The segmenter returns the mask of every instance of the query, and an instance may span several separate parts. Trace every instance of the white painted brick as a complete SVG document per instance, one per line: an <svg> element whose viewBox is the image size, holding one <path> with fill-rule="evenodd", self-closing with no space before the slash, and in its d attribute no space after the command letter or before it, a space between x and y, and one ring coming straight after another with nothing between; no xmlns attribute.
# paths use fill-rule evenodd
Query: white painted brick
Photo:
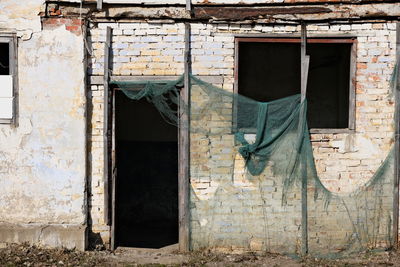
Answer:
<svg viewBox="0 0 400 267"><path fill-rule="evenodd" d="M123 30L130 29L132 30L138 27L138 24L134 23L120 23L118 27L118 28Z"/></svg>
<svg viewBox="0 0 400 267"><path fill-rule="evenodd" d="M134 30L132 29L125 29L124 31L123 29L123 34L126 35L133 35L134 34Z"/></svg>
<svg viewBox="0 0 400 267"><path fill-rule="evenodd" d="M325 25L311 25L307 28L314 34L327 35L340 30L357 37L357 61L359 65L356 78L357 84L357 107L356 112L357 130L354 136L363 136L383 151L373 160L380 160L388 150L393 131L392 123L393 117L393 105L388 104L388 83L395 59L395 24L372 25L368 23L359 25L343 24L333 25L329 27ZM145 23L137 24L130 30L139 29L139 34L130 36L134 42L130 42L128 47L116 49L116 57L129 58L130 62L114 62L114 69L121 69L121 74L129 71L129 75L181 75L183 71L184 26L181 22L177 25L172 24L150 25ZM230 28L235 33L257 32L276 33L299 33L300 28L296 26L277 26L255 25L252 29L250 26L221 24L209 25L195 22L192 26L192 74L197 75L224 75L224 83L219 85L229 91L233 91L234 75L234 40L233 33L227 32ZM323 180L329 182L330 188L346 188L346 180L369 179L365 171L369 169L371 164L362 163L370 157L359 152L341 153L328 145L324 147L317 147L317 142L313 142L318 173ZM191 173L199 175L197 181L203 195L211 194L211 189L217 186L216 179L222 179L220 159L228 166L230 161L221 154L208 150L200 155L211 160L208 166L213 170L195 172L192 168ZM100 146L97 153L101 159L102 154L102 124L98 122L93 127L92 131L97 135L93 137L92 147ZM103 91L97 87L91 87L92 93L92 102L99 101L100 105L95 105L98 114L94 119L98 121L102 120L102 112L101 107L102 95L96 96ZM349 134L330 134L326 135L311 135L312 138L325 138L343 143ZM102 65L97 63L102 57L101 53L95 53L92 72L102 74ZM155 50L159 51L160 55L139 56L139 52L144 51ZM92 177L97 177L101 180L102 165L92 170ZM124 64L142 64L137 66L145 69L124 69ZM97 206L103 206L102 197L96 197ZM97 30L96 37L105 35L103 30ZM213 141L206 145L211 147L219 142ZM96 41L99 49L103 48L101 41ZM235 170L236 174L243 173L243 170ZM100 211L96 211L99 218L103 215ZM270 186L268 190L274 191ZM128 40L123 38L119 40Z"/></svg>
<svg viewBox="0 0 400 267"><path fill-rule="evenodd" d="M351 29L351 25L341 25L340 28L341 31L350 31Z"/></svg>

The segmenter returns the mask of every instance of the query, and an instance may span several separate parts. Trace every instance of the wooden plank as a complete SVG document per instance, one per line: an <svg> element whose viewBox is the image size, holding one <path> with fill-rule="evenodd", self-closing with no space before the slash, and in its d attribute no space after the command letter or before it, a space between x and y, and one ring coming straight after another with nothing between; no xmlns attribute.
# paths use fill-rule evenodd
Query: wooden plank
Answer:
<svg viewBox="0 0 400 267"><path fill-rule="evenodd" d="M108 226L111 223L110 216L109 177L109 149L108 145L109 127L109 97L110 99L109 92L110 62L110 57L111 39L112 31L111 27L107 27L106 32L106 40L104 48L104 69L103 84L104 88L103 111L103 118L104 122L103 125L103 162L104 166L103 171L104 193L104 220Z"/></svg>
<svg viewBox="0 0 400 267"><path fill-rule="evenodd" d="M13 119L0 119L0 124L13 124Z"/></svg>
<svg viewBox="0 0 400 267"><path fill-rule="evenodd" d="M308 68L307 64L309 63L309 56L306 55L306 50L307 38L306 33L307 35L306 29L306 25L303 23L301 26L301 101L304 101L306 96L307 83L308 73Z"/></svg>
<svg viewBox="0 0 400 267"><path fill-rule="evenodd" d="M112 81L126 81L137 82L144 81L142 82L149 81L170 81L177 80L177 79L182 76L153 76L155 75L139 76L130 75L128 76L111 76L110 79ZM211 83L214 84L223 84L223 76L221 75L198 75L197 78L205 82ZM95 76L91 76L90 79L90 84L93 85L98 85L103 84L103 80L104 80L103 76L97 75Z"/></svg>
<svg viewBox="0 0 400 267"><path fill-rule="evenodd" d="M348 128L351 130L355 130L356 116L356 67L357 61L356 63L357 51L357 42L354 42L351 48L350 55L350 64L349 85L349 109Z"/></svg>
<svg viewBox="0 0 400 267"><path fill-rule="evenodd" d="M192 7L191 0L186 0L186 10L188 11L192 11Z"/></svg>
<svg viewBox="0 0 400 267"><path fill-rule="evenodd" d="M115 95L116 93L114 89L112 92L112 120L111 124L112 138L111 165L111 177L112 181L111 200L111 205L112 209L111 216L111 250L115 250L116 246L116 227L115 229L116 223L116 186L117 182L116 153L116 147L115 124L115 120L116 116L115 111L116 106L115 105Z"/></svg>
<svg viewBox="0 0 400 267"><path fill-rule="evenodd" d="M100 10L102 9L103 4L103 0L97 0L97 9Z"/></svg>
<svg viewBox="0 0 400 267"><path fill-rule="evenodd" d="M12 86L13 84L12 93L12 116L10 119L6 118L0 118L0 124L11 124L12 127L17 127L18 121L17 122L18 116L18 74L17 43L17 37L15 33L5 33L4 36L0 37L0 43L7 43L9 52L8 54L9 58L9 73L12 77Z"/></svg>
<svg viewBox="0 0 400 267"><path fill-rule="evenodd" d="M250 42L271 43L301 43L303 39L299 38L264 38L258 37L247 38L243 37L238 39L239 42ZM357 40L353 37L349 38L309 38L305 41L308 43L316 43L320 44L325 43L329 44L330 43L337 43L341 44L342 43L346 43L350 44L355 42Z"/></svg>
<svg viewBox="0 0 400 267"><path fill-rule="evenodd" d="M307 176L303 176L301 184L301 194L302 218L301 222L302 228L302 242L301 249L302 255L306 255L308 252L308 220L307 197ZM302 22L301 27L301 102L305 101L306 95L307 84L309 61L309 56L306 55L306 47L307 39L306 24ZM305 110L302 108L300 112L299 130L301 131L304 122L302 119L304 115ZM301 168L307 168L306 164L302 163Z"/></svg>
<svg viewBox="0 0 400 267"><path fill-rule="evenodd" d="M179 249L184 252L189 250L189 163L190 153L189 149L190 143L189 125L190 101L190 60L190 24L185 22L185 47L184 62L185 66L184 83L184 87L181 91L181 105L179 111L180 115L179 130L179 159L178 180L179 194L178 199L179 205Z"/></svg>
<svg viewBox="0 0 400 267"><path fill-rule="evenodd" d="M283 33L248 33L250 34L244 33L233 34L231 33L214 33L213 36L233 36L239 38L272 38L276 39L278 38L282 39L295 38L299 39L299 43L300 42L301 34ZM307 35L309 40L312 40L313 38L330 39L339 39L344 38L351 39L356 39L357 37L352 34L344 33L336 34L332 34L326 33L328 34L314 33L308 33Z"/></svg>
<svg viewBox="0 0 400 267"><path fill-rule="evenodd" d="M398 65L397 72L397 79L395 88L395 151L395 166L393 192L393 244L394 248L399 248L399 242L398 238L399 232L399 195L400 161L400 68ZM396 23L396 35L397 33L396 42L396 60L397 64L400 64L400 23Z"/></svg>
<svg viewBox="0 0 400 267"><path fill-rule="evenodd" d="M239 94L238 90L239 90L239 63L239 38L235 38L234 45L235 50L234 53L234 80L234 95L238 95ZM234 98L233 109L233 115L232 113L233 119L233 131L237 131L238 129L238 98L236 97Z"/></svg>
<svg viewBox="0 0 400 267"><path fill-rule="evenodd" d="M312 128L308 131L312 134L327 134L344 133L352 133L356 132L352 129L346 128Z"/></svg>
<svg viewBox="0 0 400 267"><path fill-rule="evenodd" d="M294 6L289 7L270 5L262 7L239 7L232 9L228 9L219 5L208 6L207 10L200 6L193 6L192 9L195 14L191 17L186 10L185 1L183 0L181 5L176 6L172 5L166 5L165 1L156 0L161 4L145 6L139 4L133 5L110 5L107 9L107 15L103 12L92 12L92 6L84 5L83 16L87 15L94 19L99 19L103 21L110 18L122 18L117 22L139 19L143 20L164 19L180 21L191 19L192 22L204 22L208 20L214 23L226 23L230 22L251 24L256 23L262 23L269 24L277 22L283 25L294 25L300 20L306 20L318 22L330 22L334 24L347 23L351 22L362 23L370 20L373 22L381 22L387 20L397 20L400 13L397 3L386 3L372 4L367 1L362 3L330 4L328 9L320 3L311 5L308 3L299 3ZM79 14L79 6L63 4L69 8L63 8L63 16L67 17ZM318 13L316 9L321 10L321 8L328 12Z"/></svg>
<svg viewBox="0 0 400 267"><path fill-rule="evenodd" d="M19 92L18 87L19 89L18 80L19 82L18 75L18 47L17 38L16 34L12 34L12 38L10 42L10 56L9 54L10 59L9 64L10 62L10 74L12 75L13 79L13 110L12 125L15 127L19 126L18 125L19 109Z"/></svg>

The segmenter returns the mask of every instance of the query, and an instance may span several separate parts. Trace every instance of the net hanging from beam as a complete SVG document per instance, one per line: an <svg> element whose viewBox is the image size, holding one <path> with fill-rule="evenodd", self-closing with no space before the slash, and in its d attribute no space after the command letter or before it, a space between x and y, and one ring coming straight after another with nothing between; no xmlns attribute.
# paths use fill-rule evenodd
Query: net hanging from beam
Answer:
<svg viewBox="0 0 400 267"><path fill-rule="evenodd" d="M191 249L210 248L240 250L255 250L299 254L301 246L301 180L306 176L308 188L308 233L309 253L316 256L327 257L337 257L368 249L387 248L392 245L394 153L392 149L373 176L366 183L349 193L333 193L326 188L318 176L313 155L306 118L307 101L301 102L300 94L269 102L259 102L238 94L232 93L190 76L190 105L185 105L179 98L180 90L183 86L183 76L175 81L156 82L148 81L141 90L129 90L144 82L111 82L123 91L128 98L135 100L144 98L154 105L168 123L179 126L179 112L177 106L189 114L190 120L188 127L190 134L190 180L191 184L190 215Z"/></svg>

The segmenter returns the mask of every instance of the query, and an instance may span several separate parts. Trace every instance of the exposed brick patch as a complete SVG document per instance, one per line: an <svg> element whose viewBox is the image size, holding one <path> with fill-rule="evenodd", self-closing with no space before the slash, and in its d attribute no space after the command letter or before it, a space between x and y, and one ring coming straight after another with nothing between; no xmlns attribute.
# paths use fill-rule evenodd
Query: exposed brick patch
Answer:
<svg viewBox="0 0 400 267"><path fill-rule="evenodd" d="M81 35L82 34L81 25L83 24L83 20L82 19L74 18L51 17L49 18L42 18L42 21L43 29L53 29L61 26L65 26L65 29L77 35Z"/></svg>
<svg viewBox="0 0 400 267"><path fill-rule="evenodd" d="M59 9L53 8L52 7L49 11L50 16L60 16L61 14L61 10Z"/></svg>

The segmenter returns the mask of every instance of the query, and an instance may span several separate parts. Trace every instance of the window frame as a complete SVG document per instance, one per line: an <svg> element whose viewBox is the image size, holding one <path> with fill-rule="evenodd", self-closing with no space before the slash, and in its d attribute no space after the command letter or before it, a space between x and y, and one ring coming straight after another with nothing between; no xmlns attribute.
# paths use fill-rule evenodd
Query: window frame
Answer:
<svg viewBox="0 0 400 267"><path fill-rule="evenodd" d="M0 33L0 43L7 43L9 46L9 65L10 74L13 80L13 92L12 99L13 97L12 104L13 104L12 111L12 119L6 119L0 118L0 124L10 124L16 127L17 121L17 116L18 108L17 110L18 82L18 66L17 61L18 63L17 56L17 38L16 33Z"/></svg>
<svg viewBox="0 0 400 267"><path fill-rule="evenodd" d="M355 114L356 108L356 66L357 38L354 36L349 36L311 36L307 39L307 43L344 43L351 44L350 59L349 88L349 109L348 128L311 128L310 133L320 134L319 133L325 134L334 133L351 133L355 132L356 124L356 118ZM238 95L239 87L238 89L239 73L239 44L244 42L255 43L259 42L264 43L300 43L302 38L292 35L274 35L260 36L236 35L234 42L235 56L234 63L234 93ZM253 131L250 132L249 129L238 129L237 124L237 103L234 103L233 115L234 117L234 129L237 129L246 133L253 133Z"/></svg>

